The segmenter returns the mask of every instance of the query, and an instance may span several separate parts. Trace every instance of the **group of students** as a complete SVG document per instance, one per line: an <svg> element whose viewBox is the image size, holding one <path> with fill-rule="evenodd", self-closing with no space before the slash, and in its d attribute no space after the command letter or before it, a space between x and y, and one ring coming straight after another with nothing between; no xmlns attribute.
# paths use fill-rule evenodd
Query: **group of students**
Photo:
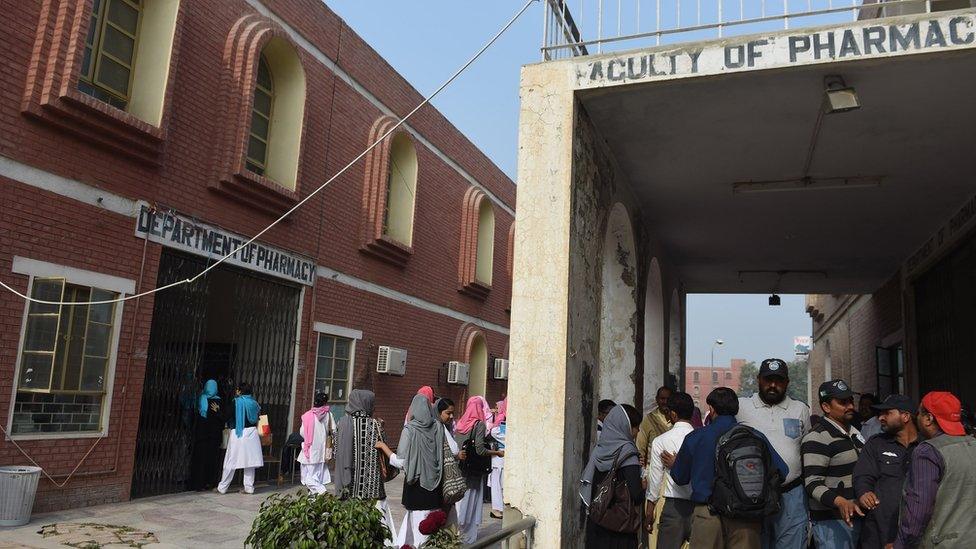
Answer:
<svg viewBox="0 0 976 549"><path fill-rule="evenodd" d="M449 524L456 524L465 543L475 542L482 519L482 499L487 474L484 469L473 467L461 468L466 489L459 501L446 501L444 487L450 472L447 465L453 461L491 463L492 515L500 519L501 503L501 477L504 466L504 441L506 428L507 400L502 400L494 410L481 395L469 398L462 416L455 423L455 403L449 398L435 398L432 388L424 386L412 399L403 424L403 430L395 451L386 443L382 420L373 417L375 396L371 391L359 389L350 392L344 416L335 424L323 394L317 394L313 407L302 416L302 451L298 459L301 464L302 482L312 494L322 494L331 480L328 469L331 441L335 439L335 494L340 497L375 501L392 535L394 546L421 546L428 538L420 529L420 524L432 511L441 510L447 514ZM407 512L399 528L395 526L387 500L384 484L401 471L405 474L402 502Z"/></svg>
<svg viewBox="0 0 976 549"><path fill-rule="evenodd" d="M971 527L976 491L976 439L972 425L966 422L959 399L947 391L928 392L918 405L903 394L865 404L864 427L877 426L879 431L866 441L855 425L854 393L842 379L824 382L817 391L821 416L811 416L809 406L788 396L789 375L785 361L767 358L759 368L757 393L740 399L729 387L716 388L706 398L708 409L703 422L698 421L692 396L663 387L657 393L656 408L644 416L631 406L600 402L598 440L583 474L581 496L587 508L586 546L597 548L657 547L663 549L695 548L900 548L915 547L976 548L976 529Z"/></svg>

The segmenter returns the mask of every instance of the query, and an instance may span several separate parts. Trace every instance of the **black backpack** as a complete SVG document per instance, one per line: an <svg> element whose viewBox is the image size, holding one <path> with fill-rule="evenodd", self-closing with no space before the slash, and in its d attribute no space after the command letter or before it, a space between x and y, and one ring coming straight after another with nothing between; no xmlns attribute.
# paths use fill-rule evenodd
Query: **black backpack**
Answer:
<svg viewBox="0 0 976 549"><path fill-rule="evenodd" d="M716 448L715 477L709 507L714 513L724 517L743 520L758 520L778 512L781 507L780 496L781 474L772 462L771 451L765 438L752 428L739 424L719 438Z"/></svg>

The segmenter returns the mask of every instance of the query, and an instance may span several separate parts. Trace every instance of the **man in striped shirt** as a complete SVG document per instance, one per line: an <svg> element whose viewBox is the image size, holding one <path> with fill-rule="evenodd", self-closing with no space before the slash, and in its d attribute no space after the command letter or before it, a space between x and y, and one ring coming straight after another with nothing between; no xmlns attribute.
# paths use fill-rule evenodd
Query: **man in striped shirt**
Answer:
<svg viewBox="0 0 976 549"><path fill-rule="evenodd" d="M859 432L851 424L855 416L853 393L843 380L832 380L821 384L818 393L823 419L804 436L801 444L802 466L805 488L809 498L812 533L817 547L836 549L852 549L857 547L860 525L860 519L864 514L855 500L852 477L857 460L864 443Z"/></svg>

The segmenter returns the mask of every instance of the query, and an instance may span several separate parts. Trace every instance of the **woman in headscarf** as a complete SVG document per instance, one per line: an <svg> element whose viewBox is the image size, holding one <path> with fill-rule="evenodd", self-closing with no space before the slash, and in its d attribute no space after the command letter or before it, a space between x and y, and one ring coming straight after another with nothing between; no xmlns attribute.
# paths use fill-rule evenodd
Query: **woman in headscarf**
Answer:
<svg viewBox="0 0 976 549"><path fill-rule="evenodd" d="M324 392L317 392L314 398L313 407L301 416L301 433L303 440L302 447L296 460L301 464L301 483L317 496L326 492L325 486L333 481L326 463L331 459L332 440L336 431L335 422L327 404L328 394Z"/></svg>
<svg viewBox="0 0 976 549"><path fill-rule="evenodd" d="M233 409L234 413L232 421L235 429L230 434L224 461L222 478L217 488L218 492L222 494L226 493L237 469L243 469L243 486L242 493L254 494L254 482L256 469L264 465L260 437L256 427L259 419L260 411L260 406L253 398L251 385L242 381L237 386Z"/></svg>
<svg viewBox="0 0 976 549"><path fill-rule="evenodd" d="M493 456L504 457L504 451L491 450L486 444L486 437L488 430L486 418L486 410L491 410L483 396L472 396L467 401L464 412L455 429L455 439L461 450L466 450L466 461L481 459L488 459ZM457 504L457 511L462 540L469 545L475 541L483 516L483 504L484 490L487 471L471 473L468 467L465 472L468 489L463 498Z"/></svg>
<svg viewBox="0 0 976 549"><path fill-rule="evenodd" d="M426 396L419 394L414 396L410 406L410 420L402 432L396 454L384 442L379 441L375 444L388 456L392 465L404 470L404 484L402 502L407 511L398 533L396 546L410 545L414 547L420 547L428 537L420 533L419 526L421 521L426 518L430 511L442 508L443 500L441 489L445 435L444 427Z"/></svg>
<svg viewBox="0 0 976 549"><path fill-rule="evenodd" d="M343 499L353 498L365 500L375 500L377 508L383 513L385 523L390 531L392 539L396 540L396 530L385 491L384 478L377 442L385 440L381 422L373 417L375 402L375 395L371 390L355 389L350 392L345 410L345 414L338 422L337 434L338 438L336 457L336 495Z"/></svg>
<svg viewBox="0 0 976 549"><path fill-rule="evenodd" d="M489 484L491 492L491 509L490 516L497 519L503 519L503 502L502 479L505 457L496 455L491 458L492 469L490 475ZM493 424L490 430L491 437L497 444L497 450L504 451L505 446L507 406L507 397L495 405L497 406Z"/></svg>
<svg viewBox="0 0 976 549"><path fill-rule="evenodd" d="M640 413L633 406L622 404L613 408L604 421L602 433L597 444L592 451L581 481L580 495L587 508L591 501L593 487L601 483L613 467L614 461L618 458L616 481L626 483L633 505L633 511L639 514L644 498L644 491L641 480L641 470L637 448L635 441L642 418ZM585 548L590 549L634 549L638 547L639 532L627 533L612 531L598 525L587 519L585 539Z"/></svg>
<svg viewBox="0 0 976 549"><path fill-rule="evenodd" d="M429 386L423 386L418 390L417 395L423 395L431 405L435 405L435 399L433 389ZM409 406L404 421L404 427L408 424L411 416L411 412Z"/></svg>
<svg viewBox="0 0 976 549"><path fill-rule="evenodd" d="M222 439L222 433L226 418L222 412L221 401L217 393L218 389L217 382L212 379L206 382L202 392L197 399L196 408L197 416L194 428L194 436L189 485L189 489L200 491L213 489L217 483L218 460L218 452Z"/></svg>

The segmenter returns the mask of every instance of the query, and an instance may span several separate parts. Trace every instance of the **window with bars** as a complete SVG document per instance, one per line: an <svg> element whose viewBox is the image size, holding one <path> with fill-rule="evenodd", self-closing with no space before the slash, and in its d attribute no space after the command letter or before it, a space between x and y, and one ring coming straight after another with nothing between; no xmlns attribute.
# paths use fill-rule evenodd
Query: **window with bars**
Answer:
<svg viewBox="0 0 976 549"><path fill-rule="evenodd" d="M123 110L127 108L130 98L132 79L141 15L140 0L94 0L89 28L85 43L85 49L78 86L80 91Z"/></svg>
<svg viewBox="0 0 976 549"><path fill-rule="evenodd" d="M718 377L718 372L712 372L712 376L711 374L713 384L718 382L719 376Z"/></svg>
<svg viewBox="0 0 976 549"><path fill-rule="evenodd" d="M106 380L113 341L116 305L112 303L93 305L55 305L33 302L28 307L21 357L13 422L13 433L97 431L101 429L101 411L106 388ZM114 300L119 294L92 287L70 284L59 278L38 278L33 280L31 294L33 298L45 301L76 303Z"/></svg>
<svg viewBox="0 0 976 549"><path fill-rule="evenodd" d="M319 334L316 364L315 387L316 392L322 391L328 394L330 403L346 403L351 370L351 361L353 346L353 339L325 334Z"/></svg>
<svg viewBox="0 0 976 549"><path fill-rule="evenodd" d="M876 347L876 368L878 392L878 397L883 399L892 394L905 394L905 379L904 356L902 344L889 347Z"/></svg>
<svg viewBox="0 0 976 549"><path fill-rule="evenodd" d="M259 175L265 175L267 167L268 152L272 114L274 103L274 81L266 58L263 53L260 57L253 101L251 122L246 157L246 166L248 170Z"/></svg>

